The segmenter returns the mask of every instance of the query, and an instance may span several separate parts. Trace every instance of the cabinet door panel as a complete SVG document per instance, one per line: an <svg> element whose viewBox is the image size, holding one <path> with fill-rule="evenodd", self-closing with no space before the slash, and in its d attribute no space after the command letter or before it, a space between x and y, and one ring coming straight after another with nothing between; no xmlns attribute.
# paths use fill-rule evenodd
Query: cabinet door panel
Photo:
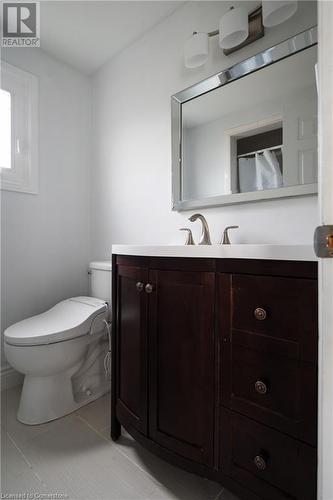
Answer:
<svg viewBox="0 0 333 500"><path fill-rule="evenodd" d="M150 371L150 423L149 427L150 437L160 444L185 457L200 463L212 464L214 410L213 405L214 376L213 355L214 325L214 273L163 271L149 272L149 280L154 286L149 305Z"/></svg>
<svg viewBox="0 0 333 500"><path fill-rule="evenodd" d="M148 273L146 269L117 266L117 313L116 320L117 324L116 333L117 337L118 361L117 371L118 377L116 410L120 420L133 426L143 433L147 433L147 304L147 296L143 287L147 281ZM142 283L142 289L137 287L137 283Z"/></svg>

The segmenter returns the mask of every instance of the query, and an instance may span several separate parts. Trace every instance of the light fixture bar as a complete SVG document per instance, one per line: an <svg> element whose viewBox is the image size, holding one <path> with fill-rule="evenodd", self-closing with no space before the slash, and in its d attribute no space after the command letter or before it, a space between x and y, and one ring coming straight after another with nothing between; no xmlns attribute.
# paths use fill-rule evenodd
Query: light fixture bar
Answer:
<svg viewBox="0 0 333 500"><path fill-rule="evenodd" d="M219 35L219 31L218 29L210 32L208 32L208 37L213 37Z"/></svg>
<svg viewBox="0 0 333 500"><path fill-rule="evenodd" d="M263 0L261 4L257 5L253 10L248 13L245 7L231 7L220 19L219 29L208 32L200 32L194 31L191 37L185 43L184 50L185 66L188 68L195 68L201 66L207 61L209 53L209 48L208 39L219 35L219 45L225 55L228 55L250 44L264 36L264 26L271 27L283 22L293 16L297 10L297 4L298 0Z"/></svg>

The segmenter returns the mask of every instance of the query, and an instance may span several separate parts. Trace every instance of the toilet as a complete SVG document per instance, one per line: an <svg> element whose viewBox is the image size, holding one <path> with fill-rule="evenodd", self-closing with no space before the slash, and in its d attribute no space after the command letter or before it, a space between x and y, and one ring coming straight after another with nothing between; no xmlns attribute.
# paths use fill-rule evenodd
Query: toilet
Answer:
<svg viewBox="0 0 333 500"><path fill-rule="evenodd" d="M14 369L25 375L17 417L20 422L30 425L41 424L61 417L96 399L110 390L110 374L105 372L104 360L109 348L108 328L111 317L111 262L92 262L89 266L90 288L90 296L81 296L69 298L58 303L44 313L23 320L7 328L4 333L4 351L8 361Z"/></svg>

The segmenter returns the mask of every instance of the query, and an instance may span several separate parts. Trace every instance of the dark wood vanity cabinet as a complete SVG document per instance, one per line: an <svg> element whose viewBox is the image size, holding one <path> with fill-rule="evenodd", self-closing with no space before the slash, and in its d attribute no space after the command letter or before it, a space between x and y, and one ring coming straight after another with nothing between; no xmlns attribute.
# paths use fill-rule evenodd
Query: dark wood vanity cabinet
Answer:
<svg viewBox="0 0 333 500"><path fill-rule="evenodd" d="M317 368L317 294L316 263L219 259L195 259L113 256L113 348L112 437L116 440L120 433L120 424L141 443L168 460L189 470L219 481L246 500L316 500Z"/></svg>

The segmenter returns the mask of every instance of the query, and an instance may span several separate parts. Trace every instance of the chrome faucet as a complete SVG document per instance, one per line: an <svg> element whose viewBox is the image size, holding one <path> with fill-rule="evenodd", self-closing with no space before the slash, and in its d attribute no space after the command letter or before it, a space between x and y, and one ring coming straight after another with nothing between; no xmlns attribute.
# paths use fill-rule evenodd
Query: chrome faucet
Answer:
<svg viewBox="0 0 333 500"><path fill-rule="evenodd" d="M208 224L204 216L200 214L197 213L192 215L189 219L189 221L193 222L197 220L198 219L201 221L202 225L202 231L199 243L197 244L202 245L211 245L211 241L210 236Z"/></svg>
<svg viewBox="0 0 333 500"><path fill-rule="evenodd" d="M228 244L229 246L230 242L229 236L228 234L228 230L233 229L239 228L239 226L235 226L235 225L233 226L228 226L224 229L221 241L220 240L220 244L224 245Z"/></svg>

